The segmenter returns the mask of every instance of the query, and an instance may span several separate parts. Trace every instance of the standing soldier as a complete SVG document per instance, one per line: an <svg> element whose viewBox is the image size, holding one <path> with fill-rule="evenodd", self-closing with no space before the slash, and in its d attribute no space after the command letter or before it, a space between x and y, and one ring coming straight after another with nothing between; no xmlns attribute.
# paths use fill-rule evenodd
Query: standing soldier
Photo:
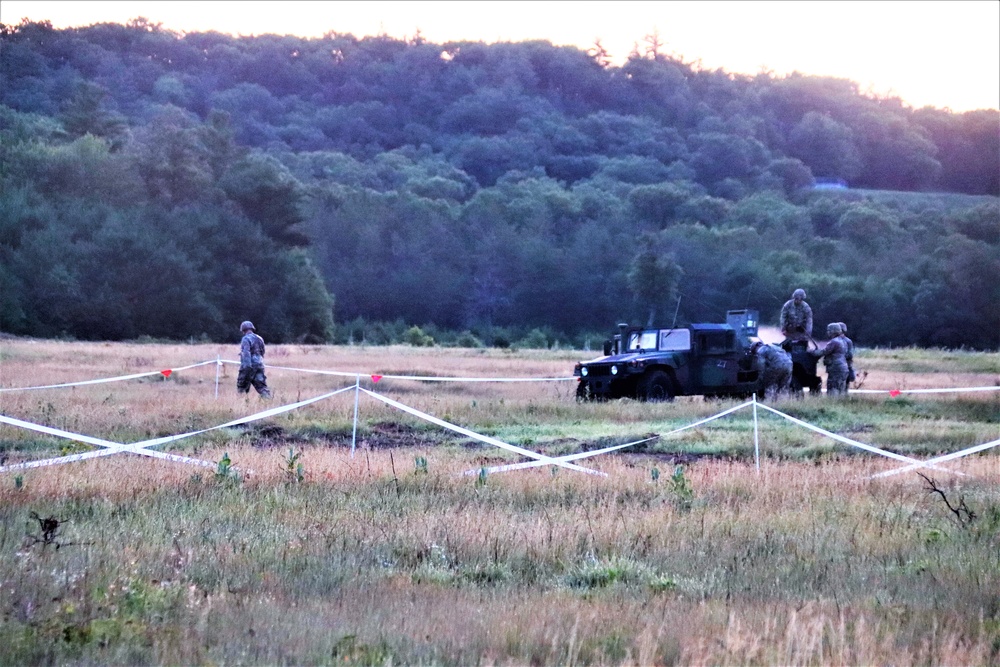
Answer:
<svg viewBox="0 0 1000 667"><path fill-rule="evenodd" d="M823 349L812 352L815 357L822 358L827 370L827 393L830 397L846 393L846 381L848 374L848 367L846 359L847 345L841 335L841 329L839 323L830 323L827 328L827 336L830 340Z"/></svg>
<svg viewBox="0 0 1000 667"><path fill-rule="evenodd" d="M240 368L237 380L237 388L239 393L248 393L251 385L263 398L271 398L271 392L267 386L263 359L265 352L264 339L255 333L255 328L252 322L244 321L241 325L242 338L240 352Z"/></svg>
<svg viewBox="0 0 1000 667"><path fill-rule="evenodd" d="M805 300L806 294L803 289L795 289L791 298L783 305L780 315L780 330L787 340L795 341L802 340L807 340L812 337L813 321L813 315L811 307Z"/></svg>
<svg viewBox="0 0 1000 667"><path fill-rule="evenodd" d="M773 400L779 396L785 395L788 391L792 375L793 365L792 359L790 354L778 346L757 341L753 345L751 350L761 361L765 397L769 400Z"/></svg>
<svg viewBox="0 0 1000 667"><path fill-rule="evenodd" d="M856 377L853 365L854 343L847 335L847 328L845 323L840 322L841 332L841 337L844 341L846 345L846 352L845 357L848 367L848 371L844 393L848 393L850 383L855 381Z"/></svg>

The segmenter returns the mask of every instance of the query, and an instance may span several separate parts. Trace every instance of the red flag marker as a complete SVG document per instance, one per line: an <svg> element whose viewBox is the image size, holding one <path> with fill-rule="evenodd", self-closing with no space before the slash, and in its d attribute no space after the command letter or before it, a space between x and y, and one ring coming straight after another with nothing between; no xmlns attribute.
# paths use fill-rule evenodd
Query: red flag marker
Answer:
<svg viewBox="0 0 1000 667"><path fill-rule="evenodd" d="M167 370L162 370L161 373L164 377L168 377L172 374L172 370L170 369L165 369Z"/></svg>
<svg viewBox="0 0 1000 667"><path fill-rule="evenodd" d="M892 397L897 397L901 394L901 390L894 390L896 389L889 391L889 395Z"/></svg>
<svg viewBox="0 0 1000 667"><path fill-rule="evenodd" d="M373 383L377 383L378 381L382 379L383 375L373 375L371 376Z"/></svg>

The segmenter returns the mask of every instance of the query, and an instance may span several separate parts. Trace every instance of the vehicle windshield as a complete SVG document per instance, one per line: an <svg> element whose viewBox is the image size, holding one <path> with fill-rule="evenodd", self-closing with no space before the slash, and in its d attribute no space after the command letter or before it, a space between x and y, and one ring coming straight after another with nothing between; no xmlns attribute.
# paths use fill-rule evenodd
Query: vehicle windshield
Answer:
<svg viewBox="0 0 1000 667"><path fill-rule="evenodd" d="M635 351L640 349L645 350L657 350L657 345L658 331L636 331L630 333L627 351Z"/></svg>
<svg viewBox="0 0 1000 667"><path fill-rule="evenodd" d="M634 331L629 334L627 352L634 352L638 350L649 351L687 351L691 349L690 331L684 327L677 329L671 329L640 331Z"/></svg>

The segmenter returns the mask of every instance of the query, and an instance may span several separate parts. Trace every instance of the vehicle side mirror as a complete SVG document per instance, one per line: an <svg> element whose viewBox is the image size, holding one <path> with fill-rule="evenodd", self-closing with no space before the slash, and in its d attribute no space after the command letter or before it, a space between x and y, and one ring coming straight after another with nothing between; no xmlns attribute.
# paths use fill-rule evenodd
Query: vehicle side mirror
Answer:
<svg viewBox="0 0 1000 667"><path fill-rule="evenodd" d="M603 352L605 356L610 356L612 353L612 341L607 339L604 343Z"/></svg>

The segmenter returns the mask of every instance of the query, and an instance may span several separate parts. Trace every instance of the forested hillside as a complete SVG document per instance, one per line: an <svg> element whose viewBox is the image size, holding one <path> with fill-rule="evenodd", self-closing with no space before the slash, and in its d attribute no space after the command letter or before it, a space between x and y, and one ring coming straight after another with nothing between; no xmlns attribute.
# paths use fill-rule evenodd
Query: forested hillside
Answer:
<svg viewBox="0 0 1000 667"><path fill-rule="evenodd" d="M241 320L252 318L269 341L390 340L415 324L437 337L506 345L524 336L576 343L622 322L720 321L728 308L757 307L768 324L795 287L806 288L818 322L845 321L859 345L912 344L997 348L1000 338L1000 111L957 113L866 96L851 81L803 76L745 76L705 70L665 53L655 37L641 43L623 67L613 66L598 46L589 52L544 43L443 43L329 33L320 40L285 36L234 37L216 33L177 34L142 20L58 31L43 22L1 26L0 34L0 330L15 334L103 339L138 337L232 339ZM850 188L816 189L815 179L843 181Z"/></svg>

